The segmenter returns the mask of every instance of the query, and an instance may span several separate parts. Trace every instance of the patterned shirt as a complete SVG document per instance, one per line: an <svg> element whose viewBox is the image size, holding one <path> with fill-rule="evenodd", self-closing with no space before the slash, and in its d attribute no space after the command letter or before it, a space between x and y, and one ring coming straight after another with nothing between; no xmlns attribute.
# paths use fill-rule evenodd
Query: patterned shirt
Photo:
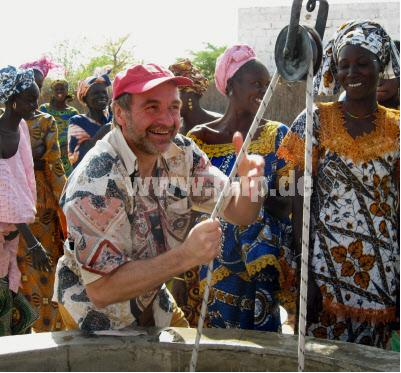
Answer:
<svg viewBox="0 0 401 373"><path fill-rule="evenodd" d="M192 210L210 213L215 205L216 191L221 188L227 177L219 170L212 166L206 155L190 140L180 135L176 136L168 151L159 156L154 171L155 179L139 179L137 158L127 144L119 128L115 128L92 148L69 178L61 202L68 221L69 237L74 247L65 247L65 253L58 263L54 297L67 308L81 329L92 330L119 329L132 324L148 306L152 307L155 325L160 327L169 326L173 299L164 285L129 301L113 304L101 309L96 308L87 297L85 286L130 261L154 257L176 247L184 241L193 223ZM230 193L223 200L223 212L233 193L238 193L238 183L232 183ZM138 185L146 186L148 181L150 193L143 193L147 188L136 189Z"/></svg>

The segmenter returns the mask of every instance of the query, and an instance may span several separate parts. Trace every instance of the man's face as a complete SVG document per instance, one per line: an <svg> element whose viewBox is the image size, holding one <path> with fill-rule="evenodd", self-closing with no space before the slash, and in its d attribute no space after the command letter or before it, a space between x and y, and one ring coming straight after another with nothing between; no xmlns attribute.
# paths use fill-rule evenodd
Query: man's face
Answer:
<svg viewBox="0 0 401 373"><path fill-rule="evenodd" d="M126 117L125 124L122 125L122 132L128 144L135 153L139 152L146 155L157 155L166 151L172 140L176 135L180 126L180 109L181 103L178 90L174 83L166 82L142 94L136 94L132 96L131 107L131 112L125 112Z"/></svg>

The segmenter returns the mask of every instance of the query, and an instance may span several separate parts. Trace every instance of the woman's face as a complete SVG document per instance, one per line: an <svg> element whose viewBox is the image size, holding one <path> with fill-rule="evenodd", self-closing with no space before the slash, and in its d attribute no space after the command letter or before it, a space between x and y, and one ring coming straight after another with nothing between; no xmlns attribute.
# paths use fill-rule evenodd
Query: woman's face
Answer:
<svg viewBox="0 0 401 373"><path fill-rule="evenodd" d="M364 48L354 45L347 45L341 49L338 59L337 76L339 82L346 92L347 99L362 99L376 94L377 87L379 80L380 64L376 55Z"/></svg>
<svg viewBox="0 0 401 373"><path fill-rule="evenodd" d="M399 94L399 90L400 82L399 78L396 78L392 79L381 79L377 88L377 102L382 103L394 98L396 98Z"/></svg>
<svg viewBox="0 0 401 373"><path fill-rule="evenodd" d="M102 83L96 83L90 87L85 97L85 102L89 108L97 111L101 111L106 109L109 103L109 97L106 84Z"/></svg>
<svg viewBox="0 0 401 373"><path fill-rule="evenodd" d="M53 95L54 99L58 102L64 102L66 99L68 94L67 89L67 87L63 84L59 83L61 84L56 84L53 89Z"/></svg>
<svg viewBox="0 0 401 373"><path fill-rule="evenodd" d="M257 111L270 82L270 76L266 67L258 61L254 60L255 61L250 61L240 68L234 76L233 76L229 90L232 89L232 96L229 96L236 109L247 111L255 115Z"/></svg>
<svg viewBox="0 0 401 373"><path fill-rule="evenodd" d="M33 83L31 86L15 97L14 101L16 105L14 111L18 114L24 119L27 120L31 119L35 111L38 107L38 100L40 93L39 89L36 83Z"/></svg>

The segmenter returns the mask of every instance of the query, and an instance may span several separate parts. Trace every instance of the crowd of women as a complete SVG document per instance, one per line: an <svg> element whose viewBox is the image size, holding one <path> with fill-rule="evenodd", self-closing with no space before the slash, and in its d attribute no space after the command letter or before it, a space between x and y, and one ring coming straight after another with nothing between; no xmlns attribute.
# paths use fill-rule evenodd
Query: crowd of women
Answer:
<svg viewBox="0 0 401 373"><path fill-rule="evenodd" d="M399 50L380 24L370 21L350 21L340 26L324 50L322 63L313 83L317 95L336 95L342 87L344 92L339 101L315 104L313 112L313 186L309 257L307 331L310 336L364 344L384 348L388 347L391 336L399 340L399 203ZM58 201L67 177L95 143L110 130L109 89L111 82L108 74L89 77L79 84L76 96L88 108L85 115L68 105L70 97L68 81L55 79L51 84L52 96L49 104L37 105L43 81L55 64L43 58L17 68L10 66L0 69L0 102L5 105L0 117L0 335L63 330L64 325L56 304L52 302L55 266L62 252L68 229ZM303 197L297 193L293 196L268 195L255 223L246 227L233 225L221 219L223 233L222 254L214 260L206 323L208 327L252 329L277 332L281 330L280 305L287 310L292 327L296 330ZM202 109L200 102L209 82L189 60L179 61L169 68L176 75L189 77L195 84L181 89L182 133L187 134L220 170L229 175L237 156L230 140L238 130L245 138L270 81L268 70L248 45L233 45L216 60L215 83L218 91L227 98L228 104L224 115ZM290 126L271 120L262 120L249 148L250 153L262 155L265 160L265 175L269 188L279 191L280 178L284 177L296 186L303 173L306 114L304 110ZM188 271L172 281L171 290L191 326L196 326L206 280L207 266ZM204 219L200 213L193 220Z"/></svg>

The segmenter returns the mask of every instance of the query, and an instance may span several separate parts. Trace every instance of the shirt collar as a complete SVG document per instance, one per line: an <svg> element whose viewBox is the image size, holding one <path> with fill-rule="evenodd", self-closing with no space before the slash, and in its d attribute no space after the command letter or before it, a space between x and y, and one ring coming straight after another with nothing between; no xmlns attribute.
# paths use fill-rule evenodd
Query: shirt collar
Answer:
<svg viewBox="0 0 401 373"><path fill-rule="evenodd" d="M112 129L108 136L108 141L113 147L121 159L129 175L132 174L138 170L138 160L135 154L130 148L127 143L124 137L120 128L116 126L116 127Z"/></svg>
<svg viewBox="0 0 401 373"><path fill-rule="evenodd" d="M108 135L108 139L107 140L113 147L122 160L126 168L129 175L130 175L138 171L138 161L137 157L131 149L127 143L124 137L120 128L116 126ZM184 152L176 143L172 142L169 147L168 150L161 155L166 161Z"/></svg>

